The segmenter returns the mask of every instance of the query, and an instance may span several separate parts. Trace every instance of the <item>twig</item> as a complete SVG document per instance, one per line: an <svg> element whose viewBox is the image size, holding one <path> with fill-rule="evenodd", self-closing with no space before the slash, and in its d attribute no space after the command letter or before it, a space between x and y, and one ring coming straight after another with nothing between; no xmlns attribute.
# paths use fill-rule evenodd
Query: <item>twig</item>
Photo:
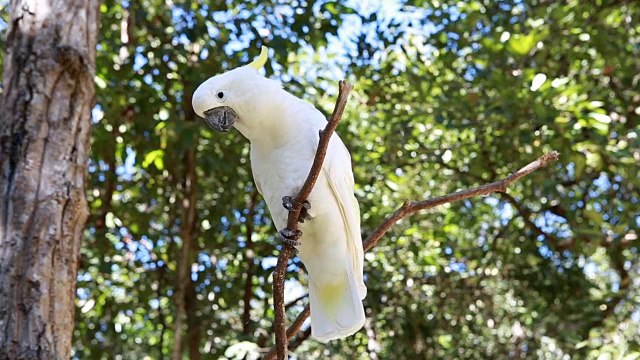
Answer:
<svg viewBox="0 0 640 360"><path fill-rule="evenodd" d="M298 336L294 341L292 341L290 345L290 349L294 350L301 345L304 341L310 337L311 333L311 328L309 327L299 335Z"/></svg>
<svg viewBox="0 0 640 360"><path fill-rule="evenodd" d="M551 151L512 174L501 180L474 188L457 192L443 196L417 202L407 201L384 220L363 242L364 251L368 251L375 246L385 233L399 220L418 211L429 209L448 203L464 200L476 196L485 195L496 192L506 192L508 186L521 178L558 159L559 153L555 151ZM310 314L308 304L304 311L296 318L292 325L286 332L288 341L293 338L300 328L293 326L303 323ZM264 359L270 360L274 358L272 356L273 348Z"/></svg>
<svg viewBox="0 0 640 360"><path fill-rule="evenodd" d="M288 342L299 332L305 320L309 317L310 313L310 306L306 305L303 311L300 313L296 319L286 331L287 341ZM264 357L265 360L272 360L276 358L277 353L276 349L278 348L274 345Z"/></svg>
<svg viewBox="0 0 640 360"><path fill-rule="evenodd" d="M310 294L306 293L302 295L286 304L285 305L285 309L289 309L291 307L296 305L299 301L304 299L308 297L309 295Z"/></svg>
<svg viewBox="0 0 640 360"><path fill-rule="evenodd" d="M318 146L314 160L308 176L303 186L295 198L292 203L292 208L289 212L288 216L287 229L291 231L296 231L298 226L298 221L303 204L307 199L311 192L318 178L328 147L331 137L341 119L350 93L353 87L344 80L339 82L339 95L332 116L324 130L321 131ZM286 317L284 299L284 284L288 260L295 251L294 247L287 244L283 244L273 275L274 301L275 318L274 323L274 327L276 339L276 351L278 360L286 360L288 355L287 345L289 338L286 329Z"/></svg>
<svg viewBox="0 0 640 360"><path fill-rule="evenodd" d="M301 328L303 324L306 319L310 314L310 307L308 304L299 315L299 316L291 325L287 330L286 332L287 336L287 341L291 340L298 332Z"/></svg>
<svg viewBox="0 0 640 360"><path fill-rule="evenodd" d="M506 192L508 186L523 177L535 171L550 162L558 160L559 152L553 151L544 155L512 174L501 180L474 188L457 192L443 196L417 202L407 201L389 216L363 241L363 246L366 252L376 245L380 239L396 222L405 217L418 211L433 208L437 206L466 199L477 196L490 194L496 192Z"/></svg>

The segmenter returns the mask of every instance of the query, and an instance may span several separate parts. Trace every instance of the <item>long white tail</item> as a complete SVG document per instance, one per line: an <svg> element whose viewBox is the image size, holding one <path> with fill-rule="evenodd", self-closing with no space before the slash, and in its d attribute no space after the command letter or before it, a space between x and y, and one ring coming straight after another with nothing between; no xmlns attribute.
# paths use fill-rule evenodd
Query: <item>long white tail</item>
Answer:
<svg viewBox="0 0 640 360"><path fill-rule="evenodd" d="M325 343L331 340L347 337L361 329L365 321L365 315L361 297L358 288L350 262L345 268L343 276L331 277L309 275L309 284L312 338L320 342Z"/></svg>

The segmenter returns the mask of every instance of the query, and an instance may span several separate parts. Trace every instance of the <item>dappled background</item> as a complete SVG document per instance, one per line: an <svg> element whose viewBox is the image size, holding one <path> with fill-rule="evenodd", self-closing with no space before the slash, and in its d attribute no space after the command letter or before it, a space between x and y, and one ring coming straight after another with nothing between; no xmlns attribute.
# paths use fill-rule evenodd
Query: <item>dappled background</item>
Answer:
<svg viewBox="0 0 640 360"><path fill-rule="evenodd" d="M271 275L278 243L264 203L253 186L248 159L248 142L236 131L215 134L191 111L191 94L204 79L253 60L262 44L271 48L265 76L283 81L284 88L329 113L337 94L337 80L346 79L356 87L338 131L352 153L357 196L361 204L364 236L406 199L419 200L497 180L552 149L561 152L560 161L533 173L504 193L452 204L404 219L366 256L365 273L369 292L365 302L368 322L355 336L325 346L306 339L305 327L293 345L297 359L530 358L572 358L637 359L640 355L640 282L638 257L640 132L640 3L614 0L515 1L212 1L208 6L181 0L105 1L102 6L88 194L91 208L78 276L75 359L171 359L176 339L182 344L179 359L251 358L273 343ZM303 270L295 259L287 283L288 315L291 321L307 303ZM6 0L0 2L6 30Z"/></svg>

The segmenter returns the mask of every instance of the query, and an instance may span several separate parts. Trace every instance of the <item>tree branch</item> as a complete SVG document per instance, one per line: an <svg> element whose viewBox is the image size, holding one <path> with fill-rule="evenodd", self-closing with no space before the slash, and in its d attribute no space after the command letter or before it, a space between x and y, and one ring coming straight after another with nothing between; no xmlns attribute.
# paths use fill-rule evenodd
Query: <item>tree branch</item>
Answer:
<svg viewBox="0 0 640 360"><path fill-rule="evenodd" d="M298 347L306 340L310 337L311 333L311 329L310 327L298 335L298 336L295 340L291 342L290 347L291 350L295 350Z"/></svg>
<svg viewBox="0 0 640 360"><path fill-rule="evenodd" d="M305 320L309 317L310 313L310 306L307 304L303 310L296 319L286 331L287 343L299 332ZM273 346L269 351L264 358L266 360L272 360L276 358L277 352L277 346Z"/></svg>
<svg viewBox="0 0 640 360"><path fill-rule="evenodd" d="M485 195L496 192L506 192L508 186L523 177L535 171L550 162L558 159L559 153L554 151L544 155L512 174L501 180L474 188L457 192L443 196L416 202L407 201L383 221L363 242L365 252L375 246L380 239L396 222L405 217L418 211L424 210L448 203L464 200L476 196Z"/></svg>
<svg viewBox="0 0 640 360"><path fill-rule="evenodd" d="M288 215L287 230L296 231L298 226L298 221L303 204L307 199L311 192L318 178L328 147L330 139L338 124L343 114L347 101L349 95L354 87L343 80L339 82L339 95L331 118L324 130L320 131L320 137L318 146L314 160L308 176L303 186L295 198L292 203L293 206ZM275 318L274 325L276 340L276 351L278 360L286 360L288 356L287 346L289 338L286 329L286 317L284 299L284 283L286 275L286 270L289 258L294 254L296 250L293 246L287 244L283 244L273 275L274 301ZM308 317L308 310L307 314L302 321Z"/></svg>
<svg viewBox="0 0 640 360"><path fill-rule="evenodd" d="M285 309L289 309L291 307L296 305L299 301L304 299L308 297L309 295L310 294L306 293L302 295L286 304L285 305Z"/></svg>
<svg viewBox="0 0 640 360"><path fill-rule="evenodd" d="M558 160L559 153L555 151L551 151L512 174L501 180L474 188L453 193L443 196L417 202L407 201L384 220L363 242L364 251L367 251L374 247L386 232L396 223L403 218L412 214L418 211L429 209L448 203L464 200L473 197L498 192L505 193L508 186L525 176L545 166L550 162ZM308 305L302 313L300 313L294 322L286 332L286 336L287 341L291 340L299 330L302 324L310 314ZM265 357L265 359L270 360L274 359L276 352L273 347ZM276 348L280 345L277 343Z"/></svg>

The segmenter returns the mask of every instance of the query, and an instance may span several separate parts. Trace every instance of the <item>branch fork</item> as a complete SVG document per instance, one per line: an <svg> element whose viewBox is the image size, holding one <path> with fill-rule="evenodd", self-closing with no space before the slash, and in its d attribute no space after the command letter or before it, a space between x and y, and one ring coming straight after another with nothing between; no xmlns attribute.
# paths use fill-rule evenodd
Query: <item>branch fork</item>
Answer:
<svg viewBox="0 0 640 360"><path fill-rule="evenodd" d="M558 160L559 152L551 151L512 174L498 181L470 189L455 192L450 194L421 201L405 201L402 206L397 209L383 220L380 224L363 242L364 251L372 249L390 228L401 219L419 211L433 208L448 203L464 200L472 197L507 191L509 185L554 161ZM308 304L288 329L286 327L286 318L284 296L284 283L286 275L286 270L289 258L297 252L294 246L284 243L273 275L275 318L274 324L276 339L276 345L265 355L264 359L271 360L275 358L282 360L288 359L288 343L300 330L304 321L310 316L310 308ZM330 139L341 119L349 94L354 87L343 80L339 82L339 95L331 118L324 130L320 130L320 140L311 170L301 190L291 202L291 208L288 216L287 231L298 232L298 222L303 207L316 182L324 160ZM299 337L300 343L309 336L308 331Z"/></svg>

